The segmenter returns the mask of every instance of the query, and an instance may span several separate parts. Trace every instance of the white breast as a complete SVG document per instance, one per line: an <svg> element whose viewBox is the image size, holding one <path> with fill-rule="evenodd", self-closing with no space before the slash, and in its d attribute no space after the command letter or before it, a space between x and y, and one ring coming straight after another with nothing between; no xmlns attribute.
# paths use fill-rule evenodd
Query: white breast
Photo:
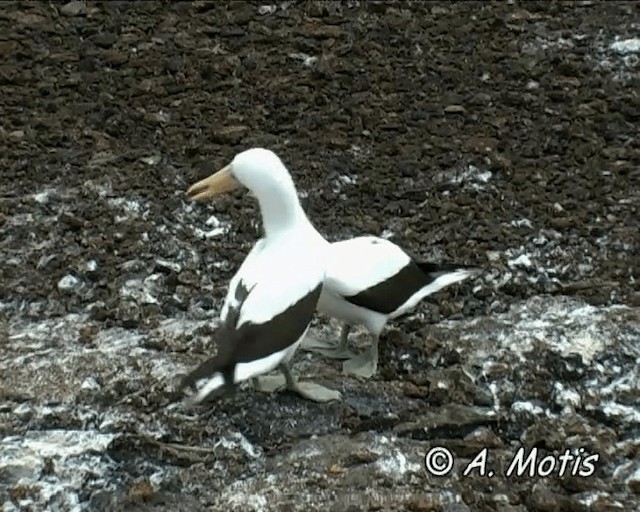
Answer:
<svg viewBox="0 0 640 512"><path fill-rule="evenodd" d="M224 322L230 306L235 306L235 287L240 283L251 291L241 309L236 328L247 322L258 324L264 323L285 310L316 287L323 281L325 275L324 244L319 243L316 237L303 230L297 232L293 231L281 237L260 240L251 252L231 282L221 317Z"/></svg>

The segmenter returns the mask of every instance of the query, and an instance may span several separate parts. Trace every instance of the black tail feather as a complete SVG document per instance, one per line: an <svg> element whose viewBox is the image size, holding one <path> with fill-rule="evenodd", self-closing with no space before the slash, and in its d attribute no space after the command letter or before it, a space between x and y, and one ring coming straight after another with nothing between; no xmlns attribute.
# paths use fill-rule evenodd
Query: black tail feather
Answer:
<svg viewBox="0 0 640 512"><path fill-rule="evenodd" d="M477 266L473 265L449 263L445 263L441 264L432 262L416 262L416 264L424 273L429 275L438 274L445 274L463 270L476 271L481 274L482 269Z"/></svg>
<svg viewBox="0 0 640 512"><path fill-rule="evenodd" d="M235 288L235 297L238 302L235 306L230 306L226 317L217 330L215 336L218 341L218 353L214 356L201 363L198 367L183 378L173 397L181 396L186 387L196 391L196 384L199 380L213 377L217 373L221 373L224 380L224 386L213 391L205 400L220 394L231 394L235 392L234 374L235 370L235 360L234 353L237 347L236 339L237 333L236 328L242 306L255 285L248 289L241 280Z"/></svg>
<svg viewBox="0 0 640 512"><path fill-rule="evenodd" d="M179 388L184 389L189 387L195 389L196 382L204 378L210 377L218 373L222 373L224 366L217 355L201 363L195 370L194 370L184 377Z"/></svg>
<svg viewBox="0 0 640 512"><path fill-rule="evenodd" d="M193 392L197 391L196 384L199 380L212 377L218 373L222 374L225 383L223 387L213 391L211 395L216 395L219 393L233 393L235 390L235 385L233 381L234 365L230 366L217 355L201 363L197 368L184 377L177 389L172 395L172 400L178 400L184 397L183 391L189 387ZM205 400L211 398L206 396Z"/></svg>

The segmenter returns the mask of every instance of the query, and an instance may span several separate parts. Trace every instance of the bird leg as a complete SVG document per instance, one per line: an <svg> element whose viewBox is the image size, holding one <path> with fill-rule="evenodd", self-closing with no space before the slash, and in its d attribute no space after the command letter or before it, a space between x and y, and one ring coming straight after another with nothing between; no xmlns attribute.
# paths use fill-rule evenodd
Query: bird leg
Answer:
<svg viewBox="0 0 640 512"><path fill-rule="evenodd" d="M378 345L379 335L372 335L372 343L369 349L353 358L348 360L343 363L343 373L346 374L368 379L374 376L377 370L378 360Z"/></svg>
<svg viewBox="0 0 640 512"><path fill-rule="evenodd" d="M308 351L318 353L330 359L349 359L355 357L355 354L347 348L349 334L351 326L347 324L344 324L341 332L339 344L328 340L321 340L307 336L303 341L301 347Z"/></svg>
<svg viewBox="0 0 640 512"><path fill-rule="evenodd" d="M342 397L340 392L311 382L300 382L295 379L292 374L288 364L282 363L280 368L285 377L287 389L309 400L317 402L328 402L334 400L341 400Z"/></svg>
<svg viewBox="0 0 640 512"><path fill-rule="evenodd" d="M266 393L272 393L284 387L291 391L296 393L306 399L318 402L327 402L333 400L341 400L341 393L337 391L329 389L320 385L309 382L298 382L293 376L289 367L288 363L283 363L279 366L280 374L255 377L251 379L256 390Z"/></svg>

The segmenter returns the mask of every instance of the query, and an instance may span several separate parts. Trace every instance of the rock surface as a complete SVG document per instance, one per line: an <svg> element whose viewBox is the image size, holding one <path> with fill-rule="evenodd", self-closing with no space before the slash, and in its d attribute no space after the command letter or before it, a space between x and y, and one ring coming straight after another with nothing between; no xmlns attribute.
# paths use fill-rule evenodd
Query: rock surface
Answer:
<svg viewBox="0 0 640 512"><path fill-rule="evenodd" d="M6 3L0 11L0 467L0 502L5 512L23 510L450 511L631 511L640 508L639 237L640 174L637 21L640 7L636 2L515 3L285 2L270 4L239 2ZM300 351L294 371L343 391L344 403L317 406L284 393L268 397L244 388L236 397L193 412L169 404L167 396L177 378L216 349L212 333L228 281L261 231L255 202L237 195L207 205L189 203L183 193L191 183L227 163L238 150L259 145L277 150L291 170L311 220L331 241L365 233L385 236L425 259L452 260L484 266L485 275L428 299L414 315L390 325L382 337L380 374L369 384L341 376L338 365ZM481 461L484 447L490 476L463 472L469 463ZM338 326L318 318L313 335L338 336ZM562 475L560 458L567 452L572 461ZM507 471L519 456L522 475ZM597 453L592 475L585 460ZM539 475L527 475L534 457ZM445 468L447 449L455 466Z"/></svg>

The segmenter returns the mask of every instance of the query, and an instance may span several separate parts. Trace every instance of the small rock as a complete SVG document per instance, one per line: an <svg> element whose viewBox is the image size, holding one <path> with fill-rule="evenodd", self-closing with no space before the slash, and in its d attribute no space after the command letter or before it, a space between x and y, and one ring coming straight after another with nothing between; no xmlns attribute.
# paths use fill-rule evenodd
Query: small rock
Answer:
<svg viewBox="0 0 640 512"><path fill-rule="evenodd" d="M209 310L213 309L214 305L214 302L212 298L208 296L203 296L199 298L195 301L195 306L204 310Z"/></svg>
<svg viewBox="0 0 640 512"><path fill-rule="evenodd" d="M147 78L142 80L136 85L136 89L142 92L147 92L151 91L154 87L155 83L152 79L148 78Z"/></svg>
<svg viewBox="0 0 640 512"><path fill-rule="evenodd" d="M95 260L88 260L83 266L83 270L88 273L91 273L96 272L99 266L98 262Z"/></svg>
<svg viewBox="0 0 640 512"><path fill-rule="evenodd" d="M435 499L431 496L425 496L423 497L415 497L411 499L405 503L405 509L412 512L438 512L442 510L441 504Z"/></svg>
<svg viewBox="0 0 640 512"><path fill-rule="evenodd" d="M155 260L156 266L157 271L166 273L171 271L177 274L181 273L182 268L180 264L168 261L163 259L158 258Z"/></svg>
<svg viewBox="0 0 640 512"><path fill-rule="evenodd" d="M14 415L22 420L26 420L30 418L33 414L33 409L29 404L24 403L17 406L13 411Z"/></svg>
<svg viewBox="0 0 640 512"><path fill-rule="evenodd" d="M171 114L160 110L159 112L153 113L147 113L144 118L146 122L161 124L165 124L171 121Z"/></svg>
<svg viewBox="0 0 640 512"><path fill-rule="evenodd" d="M428 386L430 381L428 374L412 374L407 377L409 381L417 386ZM425 350L431 352L435 351L435 349L431 350L432 346L430 342L433 340L428 340L424 342Z"/></svg>
<svg viewBox="0 0 640 512"><path fill-rule="evenodd" d="M562 383L556 382L554 385L554 401L557 406L563 408L567 407L575 411L581 407L581 398L579 393L570 388L566 388Z"/></svg>
<svg viewBox="0 0 640 512"><path fill-rule="evenodd" d="M165 62L165 67L169 72L173 74L177 73L182 70L184 63L182 58L178 56L168 58Z"/></svg>
<svg viewBox="0 0 640 512"><path fill-rule="evenodd" d="M344 470L340 465L336 464L333 464L328 470L329 473L332 474L340 474L344 472Z"/></svg>
<svg viewBox="0 0 640 512"><path fill-rule="evenodd" d="M339 39L344 31L338 26L334 25L318 25L309 23L299 27L299 33L305 37L324 39Z"/></svg>
<svg viewBox="0 0 640 512"><path fill-rule="evenodd" d="M62 212L59 216L59 221L67 225L71 230L75 231L79 230L84 227L84 221L81 219L71 214L66 212Z"/></svg>
<svg viewBox="0 0 640 512"><path fill-rule="evenodd" d="M142 478L133 484L129 491L127 495L128 501L139 504L149 501L154 495L154 490L148 478Z"/></svg>
<svg viewBox="0 0 640 512"><path fill-rule="evenodd" d="M75 288L80 284L80 280L74 276L69 274L59 280L57 286L60 291L69 291Z"/></svg>
<svg viewBox="0 0 640 512"><path fill-rule="evenodd" d="M199 276L194 272L185 271L179 273L179 282L187 286L198 286L201 280Z"/></svg>
<svg viewBox="0 0 640 512"><path fill-rule="evenodd" d="M98 46L104 48L109 48L116 42L117 38L115 34L108 32L100 33L93 37L93 42Z"/></svg>
<svg viewBox="0 0 640 512"><path fill-rule="evenodd" d="M612 50L620 54L640 53L640 38L632 38L634 39L629 39L617 41L611 44L610 47Z"/></svg>
<svg viewBox="0 0 640 512"><path fill-rule="evenodd" d="M517 10L509 14L506 18L510 21L529 20L532 16L530 12L524 9L520 9L522 10Z"/></svg>
<svg viewBox="0 0 640 512"><path fill-rule="evenodd" d="M234 145L240 143L247 134L249 130L248 126L240 125L232 125L216 130L212 135L212 141L222 144L230 144Z"/></svg>
<svg viewBox="0 0 640 512"><path fill-rule="evenodd" d="M88 311L91 319L101 322L105 321L111 314L105 303L99 301L90 305L88 308Z"/></svg>
<svg viewBox="0 0 640 512"><path fill-rule="evenodd" d="M162 156L158 155L152 155L150 156L141 158L140 161L148 165L153 166L157 165L160 161Z"/></svg>
<svg viewBox="0 0 640 512"><path fill-rule="evenodd" d="M459 105L449 105L444 108L444 112L447 113L464 113L467 111L466 110L463 106Z"/></svg>
<svg viewBox="0 0 640 512"><path fill-rule="evenodd" d="M529 503L531 510L542 512L556 512L561 510L566 511L573 510L577 510L574 506L574 500L569 497L554 493L544 484L540 483L536 483L533 487L530 497L530 501Z"/></svg>
<svg viewBox="0 0 640 512"><path fill-rule="evenodd" d="M523 421L533 421L538 416L544 414L544 410L539 406L530 402L524 401L516 401L511 404L510 412L518 418L519 418Z"/></svg>
<svg viewBox="0 0 640 512"><path fill-rule="evenodd" d="M344 465L347 467L358 465L366 464L374 462L380 457L376 454L367 450L356 452L349 455L345 461L344 460Z"/></svg>
<svg viewBox="0 0 640 512"><path fill-rule="evenodd" d="M615 500L611 497L607 495L600 495L591 503L589 508L589 512L626 512L628 509L619 502Z"/></svg>
<svg viewBox="0 0 640 512"><path fill-rule="evenodd" d="M258 14L262 16L267 14L271 14L275 13L277 9L277 5L263 5L258 7Z"/></svg>
<svg viewBox="0 0 640 512"><path fill-rule="evenodd" d="M91 344L93 341L97 331L97 327L89 325L85 325L79 329L79 342L86 344Z"/></svg>
<svg viewBox="0 0 640 512"><path fill-rule="evenodd" d="M487 260L491 262L496 262L500 261L500 252L498 251L486 251Z"/></svg>
<svg viewBox="0 0 640 512"><path fill-rule="evenodd" d="M478 153L490 153L496 150L499 142L496 138L475 136L466 140L463 146L466 149Z"/></svg>
<svg viewBox="0 0 640 512"><path fill-rule="evenodd" d="M636 494L640 494L640 465L634 473L633 473L627 478L626 482L629 487L630 491Z"/></svg>
<svg viewBox="0 0 640 512"><path fill-rule="evenodd" d="M221 221L214 215L211 215L205 222L206 226L218 227L221 225Z"/></svg>
<svg viewBox="0 0 640 512"><path fill-rule="evenodd" d="M455 387L451 381L445 377L443 378L436 378L430 381L428 393L431 403L440 404L445 404L450 398L451 393Z"/></svg>
<svg viewBox="0 0 640 512"><path fill-rule="evenodd" d="M464 503L451 503L453 504L449 504L445 505L442 509L442 512L471 512L469 507Z"/></svg>
<svg viewBox="0 0 640 512"><path fill-rule="evenodd" d="M37 269L41 269L46 267L49 263L56 259L57 255L53 254L48 254L50 255L43 255L39 260L36 267Z"/></svg>
<svg viewBox="0 0 640 512"><path fill-rule="evenodd" d="M51 198L51 191L49 190L44 190L46 191L39 192L33 195L33 199L38 203L40 204L44 204L48 203L50 198Z"/></svg>
<svg viewBox="0 0 640 512"><path fill-rule="evenodd" d="M92 377L89 377L85 379L81 385L81 389L85 390L94 391L99 391L101 388L100 384Z"/></svg>
<svg viewBox="0 0 640 512"><path fill-rule="evenodd" d="M552 227L562 229L568 228L572 227L575 223L574 219L569 217L563 217L561 218L553 218L549 219L549 223Z"/></svg>
<svg viewBox="0 0 640 512"><path fill-rule="evenodd" d="M532 268L533 264L529 256L524 254L516 258L508 261L508 265L512 268L516 267L527 268L527 269Z"/></svg>
<svg viewBox="0 0 640 512"><path fill-rule="evenodd" d="M74 0L69 2L61 7L60 11L63 15L71 17L76 16L85 12L86 8L85 2L79 1Z"/></svg>
<svg viewBox="0 0 640 512"><path fill-rule="evenodd" d="M15 462L10 461L4 462L0 462L0 473L3 477L3 484L17 484L21 481L38 481L43 467L42 461L35 457L22 458ZM5 443L8 438L5 438Z"/></svg>
<svg viewBox="0 0 640 512"><path fill-rule="evenodd" d="M483 447L492 448L501 447L503 444L502 439L495 434L494 434L492 430L483 426L478 428L466 436L464 440L468 442L472 442Z"/></svg>
<svg viewBox="0 0 640 512"><path fill-rule="evenodd" d="M117 66L121 65L125 63L129 60L128 54L117 49L113 49L106 50L102 53L102 57L106 63L112 66Z"/></svg>
<svg viewBox="0 0 640 512"><path fill-rule="evenodd" d="M16 142L20 140L25 137L25 132L22 130L16 130L9 133L8 136L10 140Z"/></svg>
<svg viewBox="0 0 640 512"><path fill-rule="evenodd" d="M403 387L403 391L404 395L410 398L425 398L429 396L429 388L424 386L419 386L411 382L406 382Z"/></svg>

